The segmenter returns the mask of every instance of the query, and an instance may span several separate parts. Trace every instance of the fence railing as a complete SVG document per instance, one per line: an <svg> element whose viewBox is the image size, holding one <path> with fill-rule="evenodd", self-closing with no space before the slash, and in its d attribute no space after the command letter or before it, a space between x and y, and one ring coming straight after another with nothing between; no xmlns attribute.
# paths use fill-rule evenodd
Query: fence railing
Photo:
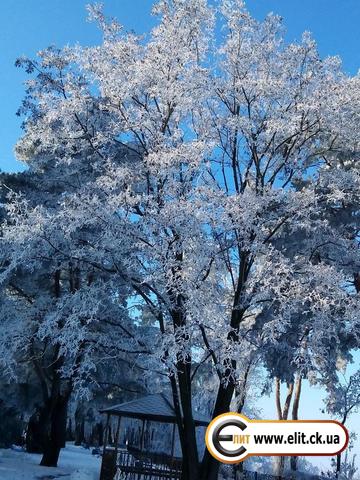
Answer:
<svg viewBox="0 0 360 480"><path fill-rule="evenodd" d="M260 473L253 471L244 470L242 473L242 477L239 477L245 480L295 480L300 477L298 477L296 472L293 474L289 473L285 473L280 476L266 473ZM307 475L306 478L308 480L324 480L322 476L316 475Z"/></svg>
<svg viewBox="0 0 360 480"><path fill-rule="evenodd" d="M117 460L117 467L120 474L119 478L126 480L180 480L181 476L182 462L178 460L165 455L148 453L146 452L136 452L120 451Z"/></svg>
<svg viewBox="0 0 360 480"><path fill-rule="evenodd" d="M182 463L181 459L172 457L168 455L151 452L144 452L130 447L129 450L121 450L117 451L113 448L109 448L104 451L100 480L181 480ZM261 473L245 470L237 477L243 480L283 480L291 480L297 477L285 473L282 477L265 473ZM322 480L322 477L316 475L305 477L310 480Z"/></svg>

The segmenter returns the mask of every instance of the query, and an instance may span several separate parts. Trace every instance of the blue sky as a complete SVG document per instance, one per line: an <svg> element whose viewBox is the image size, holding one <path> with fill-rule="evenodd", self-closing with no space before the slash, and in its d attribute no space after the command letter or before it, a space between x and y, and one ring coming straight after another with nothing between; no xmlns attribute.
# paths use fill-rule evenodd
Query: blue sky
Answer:
<svg viewBox="0 0 360 480"><path fill-rule="evenodd" d="M20 128L21 120L14 115L22 99L24 90L22 83L26 77L23 71L14 67L15 59L22 55L34 57L37 51L51 44L61 46L78 42L85 44L94 44L100 40L100 35L95 25L87 23L85 6L90 0L4 0L1 5L0 32L1 49L0 62L0 170L17 170L22 166L14 161L13 146L21 133ZM360 67L360 35L359 31L360 15L360 0L248 0L247 7L255 17L262 18L268 11L273 11L283 16L287 31L287 39L292 40L300 37L304 30L311 31L318 43L320 52L323 56L338 54L342 57L345 70L354 75ZM134 30L140 33L150 29L154 21L150 14L152 0L105 0L105 12L117 18L129 30Z"/></svg>
<svg viewBox="0 0 360 480"><path fill-rule="evenodd" d="M14 160L13 147L21 133L20 126L21 120L15 114L21 102L24 90L22 84L26 77L23 70L14 68L15 59L23 55L34 57L37 51L51 44L61 46L78 42L89 45L99 42L100 36L95 25L87 23L85 7L89 0L4 0L1 5L0 28L1 53L0 62L0 170L7 171L19 170L22 166ZM267 12L273 11L284 17L288 41L299 39L304 30L310 30L318 43L321 56L338 55L342 57L345 71L351 74L356 74L360 66L360 0L248 0L247 7L256 18L263 18ZM155 21L150 16L152 0L105 0L105 13L116 17L128 29L141 33L149 30ZM300 414L302 418L320 418L322 392L305 386ZM272 418L275 416L274 401L262 398L259 406L263 408L264 417ZM360 429L360 415L354 415L351 422L351 427L356 430Z"/></svg>

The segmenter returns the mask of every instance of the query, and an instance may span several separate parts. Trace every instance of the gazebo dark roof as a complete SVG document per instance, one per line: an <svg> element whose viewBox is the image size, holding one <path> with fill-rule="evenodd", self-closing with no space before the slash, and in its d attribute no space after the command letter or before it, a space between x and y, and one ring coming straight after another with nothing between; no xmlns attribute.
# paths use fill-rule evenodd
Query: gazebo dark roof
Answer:
<svg viewBox="0 0 360 480"><path fill-rule="evenodd" d="M100 413L104 413L112 415L134 418L145 420L169 423L176 423L176 415L172 400L166 395L162 393L150 395L128 402L100 410ZM210 420L203 415L195 413L194 418L196 426L207 426Z"/></svg>

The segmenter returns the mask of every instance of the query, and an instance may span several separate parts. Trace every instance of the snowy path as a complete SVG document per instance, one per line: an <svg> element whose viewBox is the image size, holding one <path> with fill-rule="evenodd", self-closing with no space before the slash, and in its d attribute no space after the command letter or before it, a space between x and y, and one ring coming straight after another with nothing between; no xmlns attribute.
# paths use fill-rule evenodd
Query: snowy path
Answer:
<svg viewBox="0 0 360 480"><path fill-rule="evenodd" d="M68 444L66 448L61 451L59 464L58 468L39 467L41 455L29 454L8 449L0 449L0 480L98 480L99 476L101 459L92 455L90 450Z"/></svg>

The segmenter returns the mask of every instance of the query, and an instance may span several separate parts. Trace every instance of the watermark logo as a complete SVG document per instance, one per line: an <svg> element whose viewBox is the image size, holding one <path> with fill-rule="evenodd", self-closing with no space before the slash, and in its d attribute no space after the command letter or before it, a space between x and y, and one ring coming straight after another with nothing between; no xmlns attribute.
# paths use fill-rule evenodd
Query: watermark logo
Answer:
<svg viewBox="0 0 360 480"><path fill-rule="evenodd" d="M211 455L219 461L229 464L239 463L250 456L334 456L342 452L348 446L349 436L346 428L338 422L330 420L252 420L240 414L230 412L217 417L209 424L206 434L206 444Z"/></svg>

